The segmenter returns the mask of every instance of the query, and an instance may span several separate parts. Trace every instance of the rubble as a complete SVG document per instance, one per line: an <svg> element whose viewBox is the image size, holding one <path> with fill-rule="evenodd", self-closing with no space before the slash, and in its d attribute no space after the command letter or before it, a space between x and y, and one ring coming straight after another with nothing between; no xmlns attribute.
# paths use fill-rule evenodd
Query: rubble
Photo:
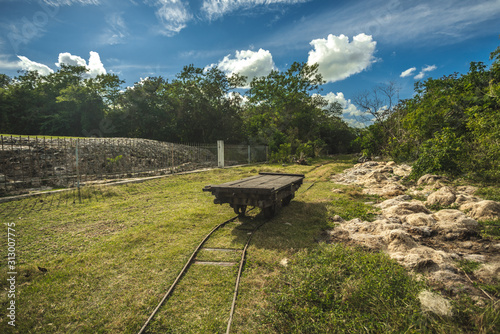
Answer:
<svg viewBox="0 0 500 334"><path fill-rule="evenodd" d="M334 183L345 185L356 185L362 187L365 194L378 194L384 201L373 205L380 211L375 221L363 221L358 218L347 221L338 215L331 219L339 225L327 232L327 242L342 242L363 247L373 251L382 251L411 271L425 276L429 282L442 289L452 296L461 292L466 292L479 301L487 296L475 286L460 268L460 261L472 261L479 264L472 274L484 283L495 282L500 278L500 242L482 239L479 233L479 220L500 220L500 202L483 200L473 195L477 188L469 186L453 187L447 178L430 174L422 176L412 188L401 184L401 180L411 172L411 167L404 165L398 166L393 162L369 161L355 166L331 178ZM449 307L443 307L441 311L431 307L444 302L425 294L421 299L423 308L440 315L449 315ZM388 189L397 190L391 193Z"/></svg>
<svg viewBox="0 0 500 334"><path fill-rule="evenodd" d="M480 221L489 220L494 220L500 218L500 203L494 201L488 200L478 201L473 200L466 202L460 206L460 210L465 212L472 217Z"/></svg>

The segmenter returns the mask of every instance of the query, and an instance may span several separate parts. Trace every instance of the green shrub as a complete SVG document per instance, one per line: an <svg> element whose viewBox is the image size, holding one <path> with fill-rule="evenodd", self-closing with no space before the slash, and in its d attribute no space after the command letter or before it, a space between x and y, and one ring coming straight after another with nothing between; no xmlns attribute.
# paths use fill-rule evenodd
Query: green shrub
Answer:
<svg viewBox="0 0 500 334"><path fill-rule="evenodd" d="M276 152L271 153L271 161L276 162L283 163L287 163L292 161L292 151L291 144L289 143L285 143L280 145L278 151Z"/></svg>
<svg viewBox="0 0 500 334"><path fill-rule="evenodd" d="M464 143L462 138L457 136L453 130L448 128L443 128L440 132L436 133L433 138L426 141L422 146L422 151L419 157L413 166L411 177L416 178L428 173L441 173L453 175L457 175L461 173L465 163L465 157L466 151L464 147Z"/></svg>

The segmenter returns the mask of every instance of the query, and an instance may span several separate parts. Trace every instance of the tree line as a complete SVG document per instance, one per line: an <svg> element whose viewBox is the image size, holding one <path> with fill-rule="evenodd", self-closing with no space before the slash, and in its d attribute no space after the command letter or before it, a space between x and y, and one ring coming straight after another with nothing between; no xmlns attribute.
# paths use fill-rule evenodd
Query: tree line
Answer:
<svg viewBox="0 0 500 334"><path fill-rule="evenodd" d="M496 182L500 181L500 46L489 55L493 63L489 68L482 62L471 62L469 70L465 75L456 73L436 79L431 78L415 84L415 93L412 98L400 101L396 104L377 113L374 123L363 131L357 140L366 155L383 154L399 161L414 161L412 176L415 178L426 173L441 173L457 176L469 177ZM386 86L378 92L383 96L391 96L391 91ZM361 98L361 102L375 100Z"/></svg>
<svg viewBox="0 0 500 334"><path fill-rule="evenodd" d="M338 103L330 103L318 93L324 81L318 71L318 66L295 62L285 71L273 70L268 76L254 78L247 84L247 78L237 75L228 76L216 67L204 69L188 65L170 81L159 76L143 79L127 89L122 88L123 82L115 73L89 78L84 67L62 66L58 71L43 77L36 72L23 72L14 79L0 74L0 132L31 135L128 137L153 139L162 141L210 143L221 140L231 143L268 144L275 160L284 161L293 156L315 156L321 153L348 153L362 151L366 156L383 155L398 161L413 162L413 178L428 173L440 173L477 178L483 180L500 181L500 46L490 54L492 65L488 67L483 62L471 62L469 70L466 74L455 73L435 79L431 78L416 83L414 97L403 100L398 100L396 84L392 83L377 86L371 92L359 93L352 101L370 117L372 124L364 129L352 129L342 118L342 106ZM248 87L242 95L239 87Z"/></svg>
<svg viewBox="0 0 500 334"><path fill-rule="evenodd" d="M311 156L320 153L347 153L357 149L352 145L358 130L351 128L341 117L342 109L339 103L329 103L317 93L324 82L316 65L312 66L302 63L294 63L285 71L274 70L268 76L255 78L248 83L245 77L238 75L228 76L216 67L204 69L188 65L170 81L160 76L146 78L125 89L121 88L124 83L116 74L105 74L92 78L88 77L85 67L63 65L58 71L45 76L32 71L22 72L15 79L0 74L0 132L31 135L127 137L153 139L163 141L209 143L221 140L231 143L251 143L268 144L279 161L293 154ZM238 87L249 87L243 95Z"/></svg>

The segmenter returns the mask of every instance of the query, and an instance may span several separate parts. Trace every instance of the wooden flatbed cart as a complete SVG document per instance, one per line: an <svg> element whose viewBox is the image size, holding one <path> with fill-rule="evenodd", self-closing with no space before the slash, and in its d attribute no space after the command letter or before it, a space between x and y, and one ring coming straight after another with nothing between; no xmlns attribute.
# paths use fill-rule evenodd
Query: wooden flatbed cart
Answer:
<svg viewBox="0 0 500 334"><path fill-rule="evenodd" d="M259 207L267 218L272 217L278 207L288 205L295 195L295 191L297 191L302 184L305 175L299 174L265 173L260 173L258 175L239 180L216 185L210 185L205 187L203 191L209 191L216 197L213 203L218 204L228 203L238 215L244 216L248 206Z"/></svg>

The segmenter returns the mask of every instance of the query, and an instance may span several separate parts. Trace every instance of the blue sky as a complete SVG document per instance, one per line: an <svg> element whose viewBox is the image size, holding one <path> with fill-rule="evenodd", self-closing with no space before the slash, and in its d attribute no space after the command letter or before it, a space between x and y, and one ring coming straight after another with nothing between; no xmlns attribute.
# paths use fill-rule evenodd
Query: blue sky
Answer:
<svg viewBox="0 0 500 334"><path fill-rule="evenodd" d="M192 64L203 68L216 65L228 73L238 72L248 76L265 75L272 69L286 70L293 61L319 63L321 72L328 83L323 85L321 94L340 102L346 108L345 117L351 119L353 125L359 110L349 102L355 95L392 80L400 87L400 98L412 97L414 82L431 77L436 78L456 72L465 73L471 61L482 61L490 65L489 53L500 45L500 0L443 0L439 1L385 0L324 1L314 0L34 0L0 0L0 72L12 77L18 75L17 70L38 69L42 74L57 70L60 63L87 65L90 77L101 73L115 73L130 86L142 78L160 75L171 80L186 65Z"/></svg>

